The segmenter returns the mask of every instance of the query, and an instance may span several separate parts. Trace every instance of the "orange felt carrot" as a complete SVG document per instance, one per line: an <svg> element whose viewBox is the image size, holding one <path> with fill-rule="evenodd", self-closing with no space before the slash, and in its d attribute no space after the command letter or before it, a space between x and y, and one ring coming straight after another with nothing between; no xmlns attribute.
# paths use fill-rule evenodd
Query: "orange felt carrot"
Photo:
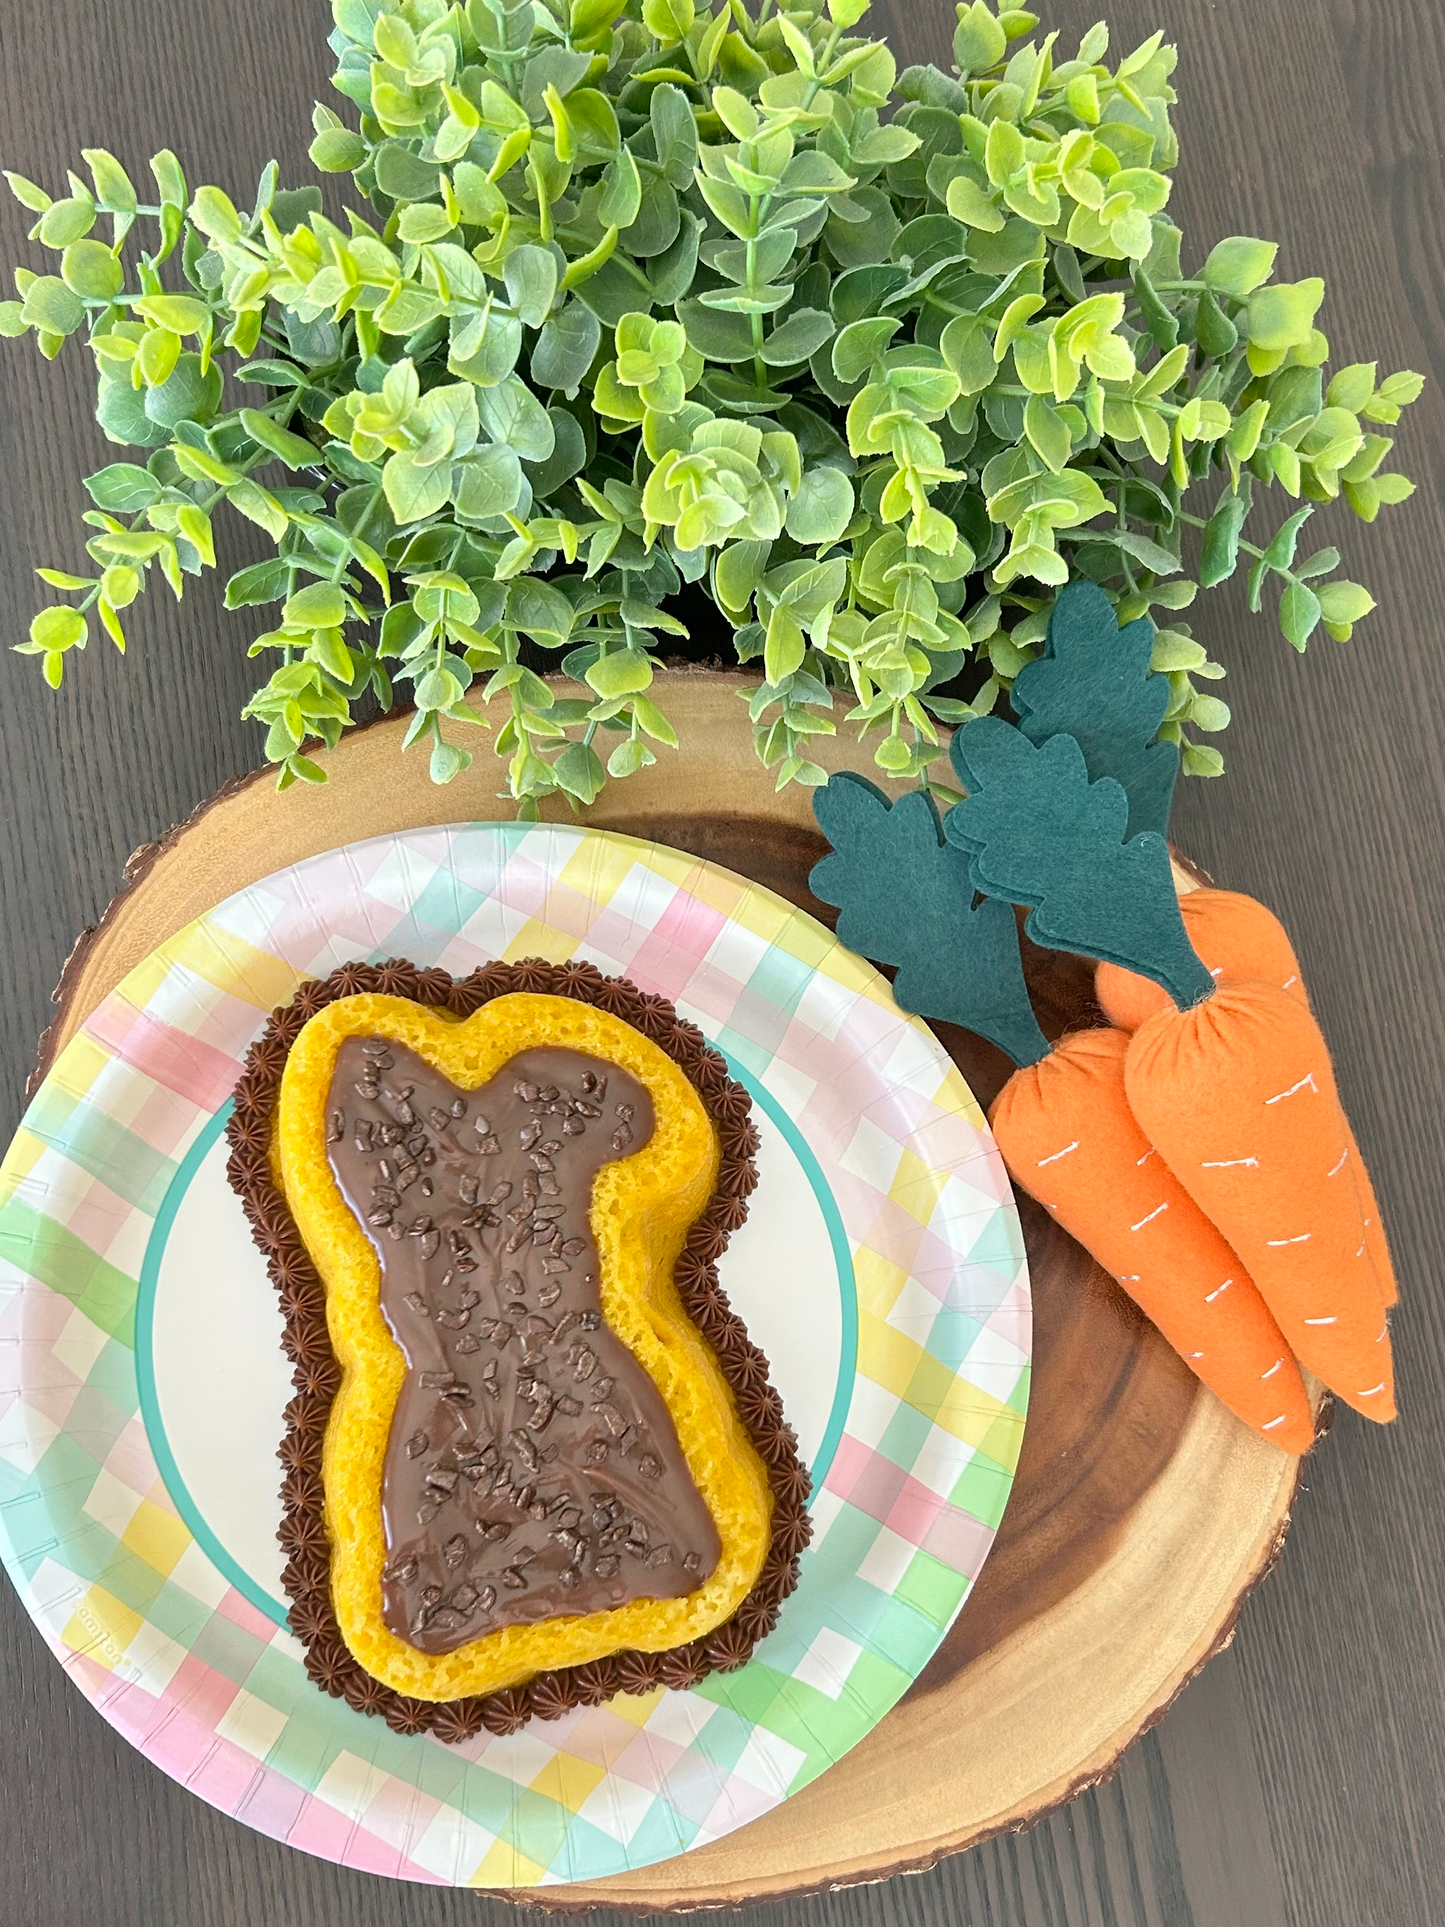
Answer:
<svg viewBox="0 0 1445 1927"><path fill-rule="evenodd" d="M1237 1256L1152 1148L1128 1104L1124 1081L1129 1039L1117 1030L1095 1029L1066 1036L1045 1059L1016 1071L992 1107L990 1123L1011 1175L1113 1275L1201 1379L1245 1423L1289 1452L1306 1451L1314 1430L1305 1384L1278 1325Z"/></svg>
<svg viewBox="0 0 1445 1927"><path fill-rule="evenodd" d="M1191 945L1173 885L1167 843L1154 831L1128 836L1129 794L1110 777L1093 778L1078 740L1060 733L1037 745L998 717L974 718L954 734L950 757L967 793L943 821L945 838L969 854L974 889L1027 907L1026 931L1036 942L1125 967L1162 985L1174 1005L1149 1018L1134 1036L1126 1061L1125 1094L1146 1138L1246 1267L1296 1355L1367 1416L1389 1419L1394 1409L1388 1335L1327 1050L1308 1009L1279 986L1253 980L1218 984Z"/></svg>
<svg viewBox="0 0 1445 1927"><path fill-rule="evenodd" d="M1202 887L1179 898L1179 909L1189 941L1213 979L1244 978L1274 983L1305 1002L1298 964L1289 936L1269 908L1244 894ZM1157 1011L1169 1007L1169 994L1157 984L1115 964L1100 963L1096 975L1096 995L1110 1023L1132 1034Z"/></svg>
<svg viewBox="0 0 1445 1927"><path fill-rule="evenodd" d="M1252 979L1275 984L1307 1007L1308 998L1293 947L1283 925L1265 905L1241 893L1202 888L1182 897L1179 907L1190 942L1214 980ZM1110 1022L1124 1031L1134 1032L1157 1011L1170 1007L1167 992L1149 980L1114 964L1101 963L1096 974L1096 996ZM1369 1173L1346 1117L1348 1165L1359 1199L1368 1249L1383 1306L1393 1306L1398 1295L1390 1253Z"/></svg>
<svg viewBox="0 0 1445 1927"><path fill-rule="evenodd" d="M1325 1043L1307 1006L1273 983L1225 980L1211 996L1185 1010L1162 1009L1144 1023L1128 1046L1125 1079L1128 1102L1145 1135L1196 1203L1243 1261L1299 1360L1363 1415L1385 1423L1395 1415L1390 1347L1349 1164L1349 1145Z"/></svg>
<svg viewBox="0 0 1445 1927"><path fill-rule="evenodd" d="M1000 1047L1020 1068L994 1107L993 1120L1011 1174L1114 1274L1190 1364L1246 1422L1286 1449L1304 1451L1313 1433L1305 1387L1288 1345L1239 1257L1151 1146L1130 1109L1123 1082L1129 1041L1117 1032L1070 1038L1052 1051L1031 1009L1010 902L1030 905L1029 929L1039 942L1150 969L1182 1008L1211 994L1214 982L1190 946L1177 907L1164 840L1148 833L1121 844L1128 799L1112 781L1090 786L1077 742L1059 736L1038 749L997 718L982 718L955 734L954 762L970 793L941 824L931 795L914 791L894 804L852 773L838 773L815 796L815 814L832 848L811 873L812 889L839 909L838 936L874 958L900 965L894 993L903 1008L962 1022Z"/></svg>

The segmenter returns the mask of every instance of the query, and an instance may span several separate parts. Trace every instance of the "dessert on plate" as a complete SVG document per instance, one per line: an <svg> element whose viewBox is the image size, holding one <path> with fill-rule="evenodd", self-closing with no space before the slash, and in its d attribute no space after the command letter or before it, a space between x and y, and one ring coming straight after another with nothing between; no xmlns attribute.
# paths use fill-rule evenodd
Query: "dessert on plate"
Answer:
<svg viewBox="0 0 1445 1927"><path fill-rule="evenodd" d="M462 980L403 962L346 965L275 1012L237 1084L229 1170L280 1295L296 1388L282 1445L285 1583L312 1680L398 1729L456 1740L658 1685L681 1687L742 1664L775 1621L809 1534L807 1477L765 1363L718 1285L716 1265L757 1181L751 1102L722 1059L667 1001L586 964L493 963Z"/></svg>

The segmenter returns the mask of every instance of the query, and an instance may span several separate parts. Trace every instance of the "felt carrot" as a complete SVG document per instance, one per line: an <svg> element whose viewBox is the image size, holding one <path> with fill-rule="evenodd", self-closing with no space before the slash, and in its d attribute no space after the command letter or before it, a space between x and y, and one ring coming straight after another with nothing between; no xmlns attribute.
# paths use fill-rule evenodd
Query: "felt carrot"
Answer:
<svg viewBox="0 0 1445 1927"><path fill-rule="evenodd" d="M1284 926L1267 907L1245 894L1201 887L1179 900L1184 927L1194 948L1216 982L1243 979L1274 983L1306 1006L1309 1000L1293 948ZM1096 974L1096 997L1112 1025L1131 1033L1170 1002L1165 991L1148 979L1113 964L1101 963ZM1369 1253L1384 1307L1393 1306L1398 1296L1392 1260L1372 1182L1346 1116L1347 1165L1359 1196Z"/></svg>
<svg viewBox="0 0 1445 1927"><path fill-rule="evenodd" d="M1207 887L1187 892L1178 902L1185 933L1213 980L1243 978L1274 983L1304 1002L1305 994L1292 944L1280 921L1263 904L1243 894ZM1166 991L1147 977L1105 961L1096 972L1096 995L1110 1023L1131 1034L1170 1001Z"/></svg>
<svg viewBox="0 0 1445 1927"><path fill-rule="evenodd" d="M1171 1001L1135 1034L1126 1067L1126 1095L1147 1138L1247 1267L1296 1353L1346 1400L1372 1418L1389 1419L1394 1409L1388 1338L1327 1052L1309 1010L1277 985L1246 983L1219 988L1189 943L1172 880L1166 842L1151 831L1126 840L1129 800L1121 786L1107 778L1092 783L1077 742L1061 734L1036 747L1003 720L989 716L966 724L953 738L951 757L968 794L944 819L945 837L970 853L970 878L977 890L1029 907L1027 930L1040 943L1120 965L1161 985Z"/></svg>
<svg viewBox="0 0 1445 1927"><path fill-rule="evenodd" d="M1128 1103L1124 1080L1130 1039L1120 1030L1100 1028L1066 1035L1047 1058L1015 1072L991 1108L990 1123L1010 1172L1116 1279L1201 1379L1239 1419L1289 1452L1305 1452L1315 1429L1308 1394L1289 1346L1245 1267L1151 1145Z"/></svg>
<svg viewBox="0 0 1445 1927"><path fill-rule="evenodd" d="M1036 1023L1024 982L1013 910L996 898L975 905L964 854L941 844L938 814L927 794L912 792L891 807L877 787L852 774L839 774L815 794L816 817L833 847L809 878L815 895L840 907L838 933L845 942L884 962L901 963L894 989L902 1006L964 1024L994 1042L1019 1066L992 1108L996 1137L1011 1174L1117 1279L1202 1379L1239 1418L1286 1451L1304 1451L1313 1435L1310 1407L1297 1366L1251 1279L1204 1214L1152 1152L1128 1106L1122 1079L1128 1039L1114 1030L1079 1033L1052 1049Z"/></svg>
<svg viewBox="0 0 1445 1927"><path fill-rule="evenodd" d="M1299 1359L1356 1410L1383 1423L1395 1415L1390 1345L1349 1162L1349 1146L1325 1043L1307 1007L1275 984L1226 980L1210 997L1187 1010L1164 1009L1148 1019L1129 1044L1125 1076L1128 1102L1144 1132L1182 1184L1245 1262Z"/></svg>

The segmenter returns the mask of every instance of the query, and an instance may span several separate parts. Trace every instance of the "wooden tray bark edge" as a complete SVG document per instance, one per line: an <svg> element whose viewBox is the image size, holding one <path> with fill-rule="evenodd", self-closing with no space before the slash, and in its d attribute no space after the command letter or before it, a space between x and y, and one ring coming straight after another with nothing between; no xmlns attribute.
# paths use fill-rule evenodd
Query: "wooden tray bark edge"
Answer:
<svg viewBox="0 0 1445 1927"><path fill-rule="evenodd" d="M1001 1831L1022 1827L1113 1771L1124 1748L1164 1714L1191 1677L1230 1640L1241 1603L1276 1560L1287 1528L1301 1463L1278 1454L1240 1428L1210 1399L1200 1398L1160 1479L1135 1510L1115 1551L1073 1593L969 1664L936 1692L912 1695L839 1766L753 1826L681 1858L594 1884L500 1896L569 1913L605 1905L646 1913L716 1907L876 1880L917 1869ZM351 734L328 761L334 778L323 790L273 795L267 770L231 781L174 830L131 857L122 889L67 959L31 1088L99 1001L160 942L250 880L359 836L450 821L509 817L506 800L484 792L489 758L445 792L432 789L420 757L397 760L402 721L392 717ZM743 828L765 872L774 835L813 825L808 795L793 788L777 798L753 759L740 675L687 669L669 677L669 707L688 751L685 780L668 759L604 796L582 819L604 829L656 817L661 842L670 816L726 812ZM824 739L821 759L830 768L869 769L867 752L846 739ZM1116 1638L1122 1606L1130 1631L1126 1652Z"/></svg>

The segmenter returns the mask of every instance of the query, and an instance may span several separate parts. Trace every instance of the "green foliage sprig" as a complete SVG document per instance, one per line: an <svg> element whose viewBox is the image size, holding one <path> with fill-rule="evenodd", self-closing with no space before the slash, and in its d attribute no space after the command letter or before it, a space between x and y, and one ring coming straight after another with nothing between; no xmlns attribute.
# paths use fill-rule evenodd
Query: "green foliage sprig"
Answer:
<svg viewBox="0 0 1445 1927"><path fill-rule="evenodd" d="M926 782L941 723L986 713L1042 645L1052 588L1079 574L1106 587L1121 623L1162 611L1152 665L1171 679L1162 732L1195 775L1219 772L1220 753L1184 734L1223 728L1228 708L1198 685L1223 675L1178 615L1248 558L1253 607L1274 584L1281 630L1301 650L1319 626L1342 641L1374 603L1326 547L1299 558L1299 536L1315 505L1343 497L1367 521L1413 486L1385 467L1391 427L1423 381L1356 363L1325 378L1321 280L1274 281L1274 244L1232 236L1186 273L1170 201L1174 51L1157 34L1111 68L1102 24L1065 60L1030 12L961 4L952 78L929 66L898 73L887 47L854 34L868 0L728 1L712 16L676 0L333 0L337 90L360 112L358 129L318 106L312 162L351 179L368 206L333 222L315 188L281 191L272 165L248 214L212 185L191 193L172 153L151 162L159 199L147 205L114 157L93 149L63 198L9 175L59 272L16 271L18 300L0 303L0 334L33 333L47 358L84 332L98 367L97 417L110 439L141 453L89 477L92 574L39 573L73 600L42 610L25 642L54 686L95 618L124 649L123 615L156 566L174 593L215 559L213 517L227 506L267 532L276 555L230 577L227 606L280 607L251 650L280 659L249 705L286 783L323 777L311 749L336 743L361 701L407 681L438 782L471 763L458 731L492 717L511 792L529 814L549 792L585 802L677 740L652 691L659 638L683 629L666 604L685 582L704 583L760 677L749 698L758 753L782 784L824 780L808 746L844 712L890 777ZM1275 486L1302 503L1262 545L1246 539L1257 494ZM521 661L524 640L553 653L588 694L564 699ZM983 673L971 703L938 692L969 661ZM1196 576L1184 572L1185 530L1202 532Z"/></svg>

